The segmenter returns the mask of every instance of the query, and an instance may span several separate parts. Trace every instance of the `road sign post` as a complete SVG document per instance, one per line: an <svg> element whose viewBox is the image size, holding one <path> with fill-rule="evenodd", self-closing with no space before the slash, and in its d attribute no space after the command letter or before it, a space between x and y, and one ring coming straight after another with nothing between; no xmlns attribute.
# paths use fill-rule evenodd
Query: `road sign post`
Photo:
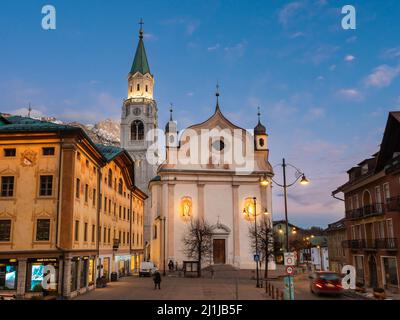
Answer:
<svg viewBox="0 0 400 320"><path fill-rule="evenodd" d="M284 299L287 300L294 300L294 281L293 276L285 276L284 279Z"/></svg>

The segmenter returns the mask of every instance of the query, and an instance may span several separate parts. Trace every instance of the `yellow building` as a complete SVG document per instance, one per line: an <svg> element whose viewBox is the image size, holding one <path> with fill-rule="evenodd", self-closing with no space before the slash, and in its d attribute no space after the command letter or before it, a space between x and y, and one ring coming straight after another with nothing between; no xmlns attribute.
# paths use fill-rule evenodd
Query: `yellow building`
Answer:
<svg viewBox="0 0 400 320"><path fill-rule="evenodd" d="M134 186L134 168L132 160L126 151L120 148L95 145L81 128L51 123L22 117L0 117L0 173L1 183L0 206L0 294L8 293L26 297L48 293L71 297L95 288L96 279L104 275L106 280L110 279L111 273L115 273L114 277L126 275L133 271L140 259L143 251L143 244L132 236L143 238L143 223L137 223L137 217L143 217L143 205L146 195ZM104 262L105 256L109 256L108 267Z"/></svg>

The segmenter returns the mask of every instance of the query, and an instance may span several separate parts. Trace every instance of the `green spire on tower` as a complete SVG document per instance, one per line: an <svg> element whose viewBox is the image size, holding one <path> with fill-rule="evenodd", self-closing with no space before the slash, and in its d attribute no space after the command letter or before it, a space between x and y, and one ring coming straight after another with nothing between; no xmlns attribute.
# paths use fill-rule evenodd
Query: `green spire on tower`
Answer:
<svg viewBox="0 0 400 320"><path fill-rule="evenodd" d="M150 74L150 70L144 45L143 38L143 25L144 23L142 19L140 21L139 41L135 56L130 73L130 74L134 74L137 72L139 72L144 75L148 73Z"/></svg>

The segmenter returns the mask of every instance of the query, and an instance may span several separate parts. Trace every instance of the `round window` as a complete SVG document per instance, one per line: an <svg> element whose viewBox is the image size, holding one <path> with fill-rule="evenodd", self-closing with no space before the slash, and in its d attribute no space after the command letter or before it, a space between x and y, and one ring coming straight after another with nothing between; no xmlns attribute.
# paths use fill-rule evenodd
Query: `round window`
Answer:
<svg viewBox="0 0 400 320"><path fill-rule="evenodd" d="M215 150L218 151L222 151L224 149L225 145L223 141L221 140L216 140L218 141L214 141L212 145Z"/></svg>

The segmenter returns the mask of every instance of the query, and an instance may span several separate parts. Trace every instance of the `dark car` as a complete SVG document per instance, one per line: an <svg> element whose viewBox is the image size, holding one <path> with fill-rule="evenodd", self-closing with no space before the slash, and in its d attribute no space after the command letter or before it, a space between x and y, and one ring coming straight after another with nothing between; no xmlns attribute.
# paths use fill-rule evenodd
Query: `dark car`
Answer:
<svg viewBox="0 0 400 320"><path fill-rule="evenodd" d="M310 289L312 293L317 294L324 294L341 295L343 292L342 282L342 278L339 273L324 271L318 271L320 272L315 272L310 275Z"/></svg>

